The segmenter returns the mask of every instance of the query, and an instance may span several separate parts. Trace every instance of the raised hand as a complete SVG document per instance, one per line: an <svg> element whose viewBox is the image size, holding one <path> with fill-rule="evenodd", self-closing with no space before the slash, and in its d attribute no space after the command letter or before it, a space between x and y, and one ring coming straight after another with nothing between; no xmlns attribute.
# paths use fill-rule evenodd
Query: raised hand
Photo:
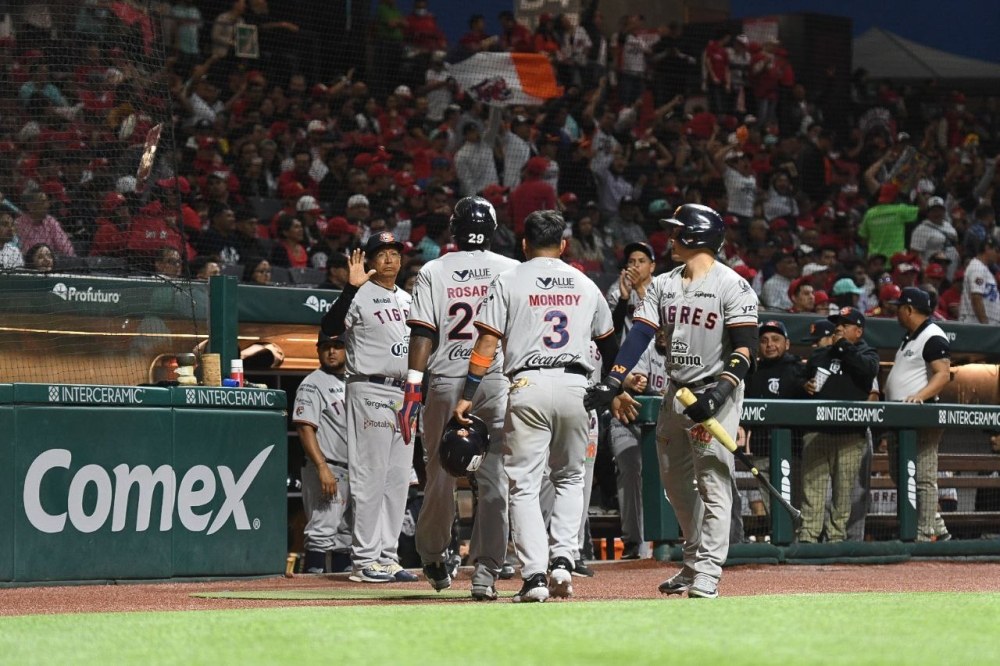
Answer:
<svg viewBox="0 0 1000 666"><path fill-rule="evenodd" d="M365 284L377 272L373 269L366 272L365 267L365 253L359 249L355 249L348 258L349 276L349 283L354 287L358 288Z"/></svg>

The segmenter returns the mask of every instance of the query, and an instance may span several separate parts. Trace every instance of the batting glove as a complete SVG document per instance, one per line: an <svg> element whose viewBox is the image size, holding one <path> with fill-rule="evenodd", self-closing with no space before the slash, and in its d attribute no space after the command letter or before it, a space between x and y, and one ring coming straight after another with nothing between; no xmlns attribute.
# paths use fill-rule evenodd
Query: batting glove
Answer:
<svg viewBox="0 0 1000 666"><path fill-rule="evenodd" d="M397 413L398 424L403 437L404 443L409 444L415 427L416 420L421 411L422 387L420 383L404 383L404 399L401 407Z"/></svg>
<svg viewBox="0 0 1000 666"><path fill-rule="evenodd" d="M607 377L601 382L593 385L587 388L584 400L584 406L587 411L595 410L600 414L610 409L614 398L623 392L623 386L618 380L612 377Z"/></svg>
<svg viewBox="0 0 1000 666"><path fill-rule="evenodd" d="M723 404L736 387L728 380L720 380L713 388L699 395L696 402L684 410L683 414L696 423L702 423L718 414Z"/></svg>

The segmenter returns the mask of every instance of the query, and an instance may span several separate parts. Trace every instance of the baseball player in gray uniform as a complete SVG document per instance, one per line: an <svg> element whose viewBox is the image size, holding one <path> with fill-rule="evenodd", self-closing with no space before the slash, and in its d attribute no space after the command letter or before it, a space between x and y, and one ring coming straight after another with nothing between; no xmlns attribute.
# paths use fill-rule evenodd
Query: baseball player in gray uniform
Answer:
<svg viewBox="0 0 1000 666"><path fill-rule="evenodd" d="M718 583L729 548L734 458L700 423L713 416L735 437L741 414L744 378L751 367L757 347L757 297L748 283L714 257L723 243L724 222L717 212L705 205L685 204L663 223L672 228L672 257L684 265L654 279L633 318L633 325L608 377L587 392L586 407L602 409L610 406L617 419L632 421L638 403L622 391L624 379L646 349L658 328L669 342L666 369L669 379L656 429L661 478L685 536L683 569L658 587L663 594L688 593L689 597L717 598ZM697 394L697 402L685 408L674 398L679 388L688 388Z"/></svg>
<svg viewBox="0 0 1000 666"><path fill-rule="evenodd" d="M305 377L297 390L293 407L293 421L306 457L302 472L302 496L307 522L304 532L306 573L340 572L350 567L351 525L349 506L350 493L348 476L344 369L346 360L345 336L334 338L320 331L316 345L321 367ZM332 564L326 566L329 555Z"/></svg>
<svg viewBox="0 0 1000 666"><path fill-rule="evenodd" d="M642 452L640 444L640 430L637 426L611 418L609 429L609 437L617 468L616 476L624 550L622 560L637 559L648 556L648 547L643 536L642 492ZM666 342L660 330L653 339L628 377L626 388L637 394L662 396L667 384L665 362Z"/></svg>
<svg viewBox="0 0 1000 666"><path fill-rule="evenodd" d="M494 207L481 197L467 197L457 202L451 221L452 236L460 249L427 263L419 272L413 290L413 306L407 323L410 327L409 366L403 404L398 417L406 441L420 411L425 370L430 373L423 415L423 440L426 463L425 493L416 529L416 547L422 561L425 578L438 591L451 587L451 575L446 564L455 512L455 478L444 471L438 458L438 447L454 406L461 397L473 346L475 313L493 278L519 263L487 250L497 227ZM496 600L495 582L505 559L507 536L507 478L502 463L503 429L509 383L502 371L503 353L497 353L484 377L472 409L490 428L490 451L476 472L478 501L470 548L470 560L476 564L472 582L472 597L477 600Z"/></svg>
<svg viewBox="0 0 1000 666"><path fill-rule="evenodd" d="M582 401L592 368L588 343L594 338L606 360L617 354L610 312L600 291L590 279L559 259L566 245L563 236L567 223L556 211L537 211L526 217L523 248L528 261L495 277L474 323L480 333L472 353L462 398L453 412L463 422L492 362L498 345L503 339L504 371L512 382L504 431L504 466L509 479L511 528L524 582L514 602L543 601L551 594L559 598L572 595L572 573L583 509L584 471L590 421ZM547 461L556 492L550 528L546 531L538 496Z"/></svg>
<svg viewBox="0 0 1000 666"><path fill-rule="evenodd" d="M329 335L338 336L346 331L348 375L346 393L348 458L351 502L354 519L351 579L358 582L413 582L419 578L404 569L398 564L397 545L403 522L414 450L406 444L397 425L396 412L402 402L410 331L406 325L412 297L394 284L400 268L402 244L389 231L370 235L364 253L357 249L349 259L349 283L321 322L321 329ZM371 270L365 270L366 256Z"/></svg>
<svg viewBox="0 0 1000 666"><path fill-rule="evenodd" d="M643 300L648 286L651 282L655 265L655 253L651 245L645 242L633 242L625 246L624 251L625 266L620 273L619 279L609 287L606 294L609 307L612 311L615 329L622 339L631 327L633 311Z"/></svg>

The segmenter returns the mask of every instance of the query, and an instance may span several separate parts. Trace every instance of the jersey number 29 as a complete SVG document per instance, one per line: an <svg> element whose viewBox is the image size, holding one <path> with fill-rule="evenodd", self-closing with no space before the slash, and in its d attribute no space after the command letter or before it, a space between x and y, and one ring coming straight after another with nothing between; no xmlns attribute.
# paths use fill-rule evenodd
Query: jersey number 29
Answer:
<svg viewBox="0 0 1000 666"><path fill-rule="evenodd" d="M485 235L481 233L469 233L467 243L470 245L483 245L485 242Z"/></svg>

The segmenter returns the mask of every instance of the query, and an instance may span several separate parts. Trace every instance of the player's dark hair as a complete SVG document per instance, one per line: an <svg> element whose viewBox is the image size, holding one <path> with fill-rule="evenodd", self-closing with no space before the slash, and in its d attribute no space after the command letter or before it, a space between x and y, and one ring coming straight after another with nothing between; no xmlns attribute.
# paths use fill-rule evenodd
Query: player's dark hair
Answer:
<svg viewBox="0 0 1000 666"><path fill-rule="evenodd" d="M566 223L561 214L553 210L544 210L531 213L525 220L525 239L530 246L537 249L558 247L563 239Z"/></svg>

